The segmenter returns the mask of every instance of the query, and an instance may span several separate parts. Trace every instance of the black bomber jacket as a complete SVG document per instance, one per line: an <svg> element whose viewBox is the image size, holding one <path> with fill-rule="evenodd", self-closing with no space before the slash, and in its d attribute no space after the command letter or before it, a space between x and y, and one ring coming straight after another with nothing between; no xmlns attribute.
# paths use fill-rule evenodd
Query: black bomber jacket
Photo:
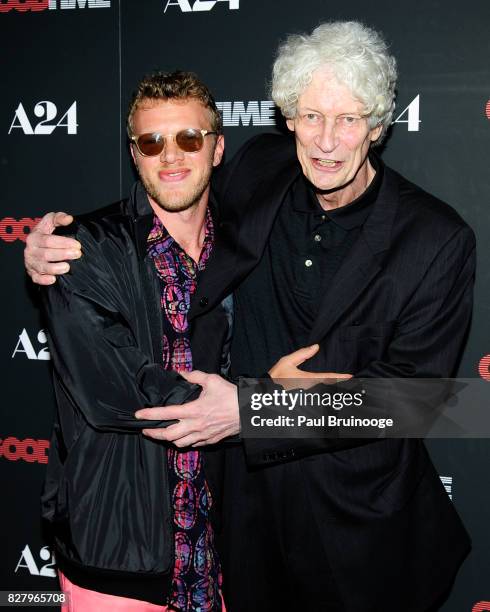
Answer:
<svg viewBox="0 0 490 612"><path fill-rule="evenodd" d="M72 263L70 273L60 277L55 285L42 288L42 299L49 332L49 343L54 369L54 386L58 408L51 442L49 462L42 500L42 513L50 527L58 566L72 582L89 589L164 605L172 577L174 555L172 511L168 486L166 445L141 435L142 428L162 426L166 423L136 420L133 413L139 408L183 403L197 397L201 387L189 383L177 373L164 370L162 364L162 318L158 283L152 260L146 254L146 240L154 217L142 184L136 182L129 199L78 217L66 231L82 243L83 257ZM229 301L223 300L200 316L194 316L190 327L194 367L209 372L219 372L224 360L230 336L231 312ZM219 449L204 450L207 481L217 499L221 454Z"/></svg>

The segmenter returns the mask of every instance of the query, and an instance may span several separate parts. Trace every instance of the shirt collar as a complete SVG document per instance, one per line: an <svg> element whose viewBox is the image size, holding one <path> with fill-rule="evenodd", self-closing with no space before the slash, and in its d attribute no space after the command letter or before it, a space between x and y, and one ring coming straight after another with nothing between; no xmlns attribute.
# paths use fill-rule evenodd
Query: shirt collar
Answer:
<svg viewBox="0 0 490 612"><path fill-rule="evenodd" d="M375 172L375 176L365 191L357 198L350 203L339 208L327 211L322 208L319 202L315 192L310 182L302 175L293 187L293 209L299 212L308 213L317 216L325 217L336 224L347 230L362 226L370 213L372 205L377 198L382 181L384 166L379 157L370 151L369 158Z"/></svg>
<svg viewBox="0 0 490 612"><path fill-rule="evenodd" d="M175 245L178 249L182 248L169 233L157 215L153 214L153 223L147 237L147 251L153 258L166 252ZM206 211L204 230L204 239L201 254L206 250L207 246L214 243L214 224L209 206Z"/></svg>
<svg viewBox="0 0 490 612"><path fill-rule="evenodd" d="M147 251L153 258L168 251L172 247L175 242L173 238L169 233L161 221L156 214L154 214L152 227L147 237Z"/></svg>

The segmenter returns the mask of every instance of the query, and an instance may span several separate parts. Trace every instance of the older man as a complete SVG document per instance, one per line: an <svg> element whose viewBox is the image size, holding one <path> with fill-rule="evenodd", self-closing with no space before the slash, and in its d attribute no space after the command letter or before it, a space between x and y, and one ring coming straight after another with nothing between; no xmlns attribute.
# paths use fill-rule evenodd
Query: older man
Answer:
<svg viewBox="0 0 490 612"><path fill-rule="evenodd" d="M235 293L235 328L231 354L233 375L259 376L268 370L276 378L303 378L298 356L276 360L302 346L318 343L319 349L304 366L307 370L347 372L360 377L449 377L454 372L471 315L475 244L472 231L453 209L420 189L383 164L372 148L381 142L393 116L396 66L380 34L356 22L324 23L310 35L289 37L279 50L273 73L273 96L295 137L263 136L248 141L215 184L224 208L222 222L228 245L238 245L219 260L220 272L204 274L189 313L190 320L213 306L232 284L242 281ZM231 611L311 610L316 611L424 612L444 598L469 547L468 537L442 486L421 440L392 440L362 443L352 440L244 440L227 452L223 521L223 562L227 603ZM213 443L221 438L201 424L204 396L185 406L141 410L138 416L150 419L173 418L180 422L165 429L145 430L148 436L180 443ZM39 233L31 238L26 257L30 273L53 273L57 270L34 260L35 247L59 245ZM237 431L236 406L230 412L229 429ZM60 249L57 260L67 253Z"/></svg>

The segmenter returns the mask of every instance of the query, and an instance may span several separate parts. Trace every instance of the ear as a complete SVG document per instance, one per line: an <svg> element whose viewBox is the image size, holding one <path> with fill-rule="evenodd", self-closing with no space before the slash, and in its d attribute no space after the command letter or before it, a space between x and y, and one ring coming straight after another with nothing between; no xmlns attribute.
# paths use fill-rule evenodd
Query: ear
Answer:
<svg viewBox="0 0 490 612"><path fill-rule="evenodd" d="M130 150L131 156L135 165L137 165L136 163L136 159L134 149L134 144L132 143L131 142L129 146Z"/></svg>
<svg viewBox="0 0 490 612"><path fill-rule="evenodd" d="M382 124L380 124L370 130L370 138L371 142L373 142L377 141L381 134L383 128Z"/></svg>
<svg viewBox="0 0 490 612"><path fill-rule="evenodd" d="M217 138L214 151L213 158L213 166L215 167L219 165L222 159L225 146L225 142L224 137L221 133Z"/></svg>
<svg viewBox="0 0 490 612"><path fill-rule="evenodd" d="M286 124L289 130L294 132L295 130L294 123L294 119L287 119L286 122Z"/></svg>

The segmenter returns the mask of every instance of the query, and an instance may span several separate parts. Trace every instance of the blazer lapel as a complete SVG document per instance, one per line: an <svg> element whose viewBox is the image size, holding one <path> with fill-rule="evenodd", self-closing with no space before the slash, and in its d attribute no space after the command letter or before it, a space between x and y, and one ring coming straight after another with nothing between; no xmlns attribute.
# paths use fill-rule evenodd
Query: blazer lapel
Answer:
<svg viewBox="0 0 490 612"><path fill-rule="evenodd" d="M189 315L189 319L206 312L232 292L260 260L268 240L277 213L291 184L299 174L299 167L296 160L282 167L275 177L269 177L262 183L248 202L228 202L226 193L219 196L223 201L221 208L222 212L216 237L216 242L205 269L199 279L198 286L192 299Z"/></svg>
<svg viewBox="0 0 490 612"><path fill-rule="evenodd" d="M398 204L398 188L394 173L385 167L383 179L379 194L372 211L365 223L358 239L349 252L334 277L323 297L319 312L309 336L309 344L319 342L329 331L342 315L361 295L381 269L381 254L389 248L391 240L392 227Z"/></svg>

